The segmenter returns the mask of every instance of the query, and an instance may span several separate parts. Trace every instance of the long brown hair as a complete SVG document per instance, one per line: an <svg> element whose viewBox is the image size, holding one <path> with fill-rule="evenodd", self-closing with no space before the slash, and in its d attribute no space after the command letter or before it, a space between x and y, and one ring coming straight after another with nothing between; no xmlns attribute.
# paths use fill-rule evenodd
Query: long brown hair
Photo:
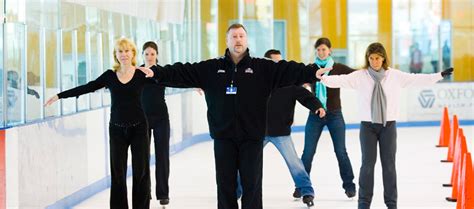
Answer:
<svg viewBox="0 0 474 209"><path fill-rule="evenodd" d="M130 39L124 38L119 38L115 43L114 47L113 54L114 61L113 70L116 71L120 69L120 63L116 56L116 51L126 49L132 50L133 54L131 61L132 66L136 66L137 63L136 58L137 50L135 45Z"/></svg>
<svg viewBox="0 0 474 209"><path fill-rule="evenodd" d="M382 68L386 70L388 70L389 62L387 54L385 49L381 43L377 42L370 44L367 49L365 55L365 64L364 68L367 69L370 67L369 56L372 54L377 54L384 58L384 60L382 64Z"/></svg>

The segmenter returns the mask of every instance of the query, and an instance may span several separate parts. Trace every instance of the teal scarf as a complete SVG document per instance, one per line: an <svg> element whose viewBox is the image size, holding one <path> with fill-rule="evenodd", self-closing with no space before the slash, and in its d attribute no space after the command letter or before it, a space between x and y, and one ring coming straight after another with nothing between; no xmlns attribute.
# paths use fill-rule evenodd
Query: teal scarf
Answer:
<svg viewBox="0 0 474 209"><path fill-rule="evenodd" d="M318 81L315 85L315 94L318 99L319 99L323 106L323 108L327 110L327 105L326 107L327 101L327 90L326 86L322 83ZM332 68L334 64L334 62L332 58L330 56L323 60L322 60L317 56L316 55L315 64L320 68ZM328 72L327 72L323 75L327 75L330 73Z"/></svg>

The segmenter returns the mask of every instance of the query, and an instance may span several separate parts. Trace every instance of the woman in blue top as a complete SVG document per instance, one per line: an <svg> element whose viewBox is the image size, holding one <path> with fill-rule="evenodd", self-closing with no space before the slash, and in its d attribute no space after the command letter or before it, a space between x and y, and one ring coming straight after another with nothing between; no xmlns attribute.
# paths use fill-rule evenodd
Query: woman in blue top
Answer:
<svg viewBox="0 0 474 209"><path fill-rule="evenodd" d="M356 192L355 184L353 182L354 176L350 160L346 151L345 140L345 122L341 110L340 93L340 89L336 89L328 88L318 81L311 84L312 91L321 102L326 112L326 116L322 118L310 111L305 128L305 143L302 158L303 163L308 174L310 174L313 158L316 152L316 148L324 127L327 126L329 130L338 162L341 177L343 181L343 186L346 195L350 198L355 196ZM315 63L319 68L333 69L327 73L331 75L337 75L353 73L354 69L339 63L335 63L330 55L331 51L331 41L327 38L319 38L316 42L314 46L316 50L316 58ZM301 196L300 191L296 188L293 196L297 198Z"/></svg>

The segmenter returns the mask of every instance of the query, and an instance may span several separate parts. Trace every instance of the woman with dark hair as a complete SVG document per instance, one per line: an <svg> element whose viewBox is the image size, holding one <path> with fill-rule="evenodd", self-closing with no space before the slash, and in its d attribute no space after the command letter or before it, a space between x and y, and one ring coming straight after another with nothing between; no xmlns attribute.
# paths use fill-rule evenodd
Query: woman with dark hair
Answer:
<svg viewBox="0 0 474 209"><path fill-rule="evenodd" d="M325 126L327 126L332 140L339 167L340 175L343 182L343 187L346 195L350 198L355 196L356 188L353 182L354 177L351 163L346 150L345 135L345 122L341 110L340 89L336 88L332 89L327 87L322 83L317 81L311 85L312 92L321 102L326 112L326 116L321 118L313 112L309 113L305 128L305 141L303 153L301 158L305 167L306 172L310 175L312 163L321 134ZM331 41L327 38L319 38L315 43L314 47L316 51L316 56L315 63L319 68L332 69L328 74L332 75L348 74L355 70L341 63L335 63L331 56ZM296 188L293 195L296 199L301 196L300 190Z"/></svg>
<svg viewBox="0 0 474 209"><path fill-rule="evenodd" d="M148 132L151 144L151 133L153 129L153 133L155 156L155 165L156 193L156 197L159 201L161 205L165 205L169 204L169 150L170 130L170 126L168 110L165 100L165 86L154 83L146 83L141 98L142 105L149 125ZM158 46L154 41L145 42L142 48L142 53L145 64L141 65L150 69L158 63Z"/></svg>
<svg viewBox="0 0 474 209"><path fill-rule="evenodd" d="M440 73L430 74L412 74L403 72L389 67L389 61L385 50L382 44L378 43L373 43L368 46L365 56L365 68L347 75L329 76L323 75L328 69L318 70L317 75L325 85L331 88L351 88L357 90L359 101L359 113L361 121L360 130L360 140L362 156L362 163L359 176L359 192L358 209L369 209L372 201L374 181L374 168L377 156L377 143L379 145L383 176L384 194L385 203L388 209L397 209L397 188L395 160L396 158L396 140L397 136L396 121L398 116L401 88L433 84L452 73L453 68L448 69Z"/></svg>
<svg viewBox="0 0 474 209"><path fill-rule="evenodd" d="M126 177L127 177L127 167L128 149L130 146L132 157L133 183L132 204L134 209L148 209L150 200L150 182L149 159L150 152L147 121L141 105L140 99L145 83L153 83L153 79L148 79L142 71L136 69L136 57L137 51L135 45L131 40L124 38L120 38L115 43L113 55L115 63L112 69L106 71L96 79L84 85L64 91L50 98L44 105L49 106L59 99L71 97L76 97L106 87L111 91L111 112L109 125L110 145L111 185L110 208L115 209L128 209ZM153 76L152 72L149 76Z"/></svg>

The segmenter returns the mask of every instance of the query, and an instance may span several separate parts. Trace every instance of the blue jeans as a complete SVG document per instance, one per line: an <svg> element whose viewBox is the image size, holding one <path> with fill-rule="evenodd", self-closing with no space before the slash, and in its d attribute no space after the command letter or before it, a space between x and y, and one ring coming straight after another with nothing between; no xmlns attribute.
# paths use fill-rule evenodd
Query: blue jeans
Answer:
<svg viewBox="0 0 474 209"><path fill-rule="evenodd" d="M278 150L284 159L287 165L296 187L300 189L302 196L309 195L314 196L314 192L309 175L307 173L302 162L298 156L295 149L293 142L290 135L285 136L280 136L274 137L266 136L263 144L264 148L268 142L272 142ZM237 179L238 183L237 192L237 196L240 197L242 192L239 175Z"/></svg>
<svg viewBox="0 0 474 209"><path fill-rule="evenodd" d="M329 130L338 162L340 174L343 181L343 188L347 191L355 191L355 185L353 182L354 176L350 160L346 151L345 142L345 122L341 110L336 110L332 111L328 111L325 117L321 118L313 113L309 114L305 128L305 143L303 153L301 158L307 173L310 174L313 158L316 152L317 145L324 127L327 126Z"/></svg>

